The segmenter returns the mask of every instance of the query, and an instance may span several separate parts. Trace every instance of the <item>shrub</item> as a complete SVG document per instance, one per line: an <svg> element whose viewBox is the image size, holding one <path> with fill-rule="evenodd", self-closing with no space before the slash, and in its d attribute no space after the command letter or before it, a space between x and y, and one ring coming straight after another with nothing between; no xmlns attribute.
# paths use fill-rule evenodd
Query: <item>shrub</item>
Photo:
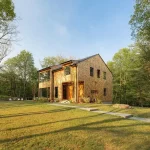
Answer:
<svg viewBox="0 0 150 150"><path fill-rule="evenodd" d="M1 95L0 96L0 100L4 101L8 101L10 97L11 96Z"/></svg>
<svg viewBox="0 0 150 150"><path fill-rule="evenodd" d="M82 99L84 103L90 103L90 97L83 97Z"/></svg>
<svg viewBox="0 0 150 150"><path fill-rule="evenodd" d="M96 99L96 103L98 104L102 104L102 101L100 99Z"/></svg>
<svg viewBox="0 0 150 150"><path fill-rule="evenodd" d="M54 102L59 102L59 99L57 98L55 98Z"/></svg>
<svg viewBox="0 0 150 150"><path fill-rule="evenodd" d="M41 97L37 97L36 96L35 101L40 102L49 102L49 98Z"/></svg>

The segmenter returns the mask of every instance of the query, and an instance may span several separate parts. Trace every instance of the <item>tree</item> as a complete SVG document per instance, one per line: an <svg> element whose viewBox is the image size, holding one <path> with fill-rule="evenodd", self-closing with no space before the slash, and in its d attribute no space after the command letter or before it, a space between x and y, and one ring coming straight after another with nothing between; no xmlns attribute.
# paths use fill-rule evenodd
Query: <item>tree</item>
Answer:
<svg viewBox="0 0 150 150"><path fill-rule="evenodd" d="M124 48L119 51L119 52L114 55L113 60L112 62L108 62L108 65L111 69L113 73L114 79L114 90L115 102L118 98L120 103L124 102L128 103L126 97L127 87L129 79L129 72L131 60L131 52L129 48Z"/></svg>
<svg viewBox="0 0 150 150"><path fill-rule="evenodd" d="M14 5L12 1L13 0L1 0L0 3L0 63L1 63L3 59L7 56L10 51L10 48L13 41L15 41L17 33L16 27L12 22L16 19L16 15L14 11Z"/></svg>
<svg viewBox="0 0 150 150"><path fill-rule="evenodd" d="M150 89L150 86L147 84L150 84L150 1L148 0L136 0L136 2L134 8L134 13L131 17L130 23L132 30L132 36L135 38L136 42L135 47L136 49L140 49L140 52L139 59L141 63L141 66L139 70L138 71L138 75L141 75L142 82L143 82L144 86L140 91L141 91L140 96L143 92L142 91L143 88L143 91L148 93L150 92L146 90L149 89ZM145 98L148 99L148 94L144 94L146 95ZM141 80L139 81L140 83L141 81Z"/></svg>
<svg viewBox="0 0 150 150"><path fill-rule="evenodd" d="M149 11L150 5L150 1L148 0L136 0L136 3L134 7L134 13L131 17L131 19L129 23L131 24L132 29L133 33L132 31L133 38L134 36L138 41L143 42L148 41L146 42L150 42L150 9Z"/></svg>
<svg viewBox="0 0 150 150"><path fill-rule="evenodd" d="M141 106L146 105L150 105L150 93L149 91L150 87L150 83L149 76L145 73L146 71L143 66L144 65L143 61L145 60L141 57L141 51L142 51L138 46L134 45L133 46L128 48L124 48L120 50L114 56L112 61L108 62L108 65L111 70L113 74L113 93L114 97L113 99L115 103L126 103L132 105L139 105Z"/></svg>
<svg viewBox="0 0 150 150"><path fill-rule="evenodd" d="M1 72L1 77L7 81L9 89L8 91L9 91L10 94L7 94L9 95L11 94L12 97L24 97L24 100L27 96L30 97L32 96L35 97L35 93L37 92L37 70L34 66L34 63L33 58L31 53L25 50L23 50L16 56L7 60L5 63L5 65Z"/></svg>
<svg viewBox="0 0 150 150"><path fill-rule="evenodd" d="M31 80L32 72L34 68L34 62L33 57L31 53L24 50L23 51L22 50L18 56L16 56L16 63L17 63L16 65L18 70L18 74L22 80L23 84L23 97L26 98L26 87L27 81L30 81Z"/></svg>
<svg viewBox="0 0 150 150"><path fill-rule="evenodd" d="M33 67L31 74L31 78L30 78L29 82L32 92L33 99L35 99L36 95L36 94L38 91L38 81L37 68Z"/></svg>
<svg viewBox="0 0 150 150"><path fill-rule="evenodd" d="M69 58L64 57L60 55L56 56L50 56L52 57L48 56L50 57L45 57L43 61L40 62L43 69L44 68L51 66L56 65L57 65L64 62L69 60ZM71 57L70 58L71 60Z"/></svg>
<svg viewBox="0 0 150 150"><path fill-rule="evenodd" d="M141 58L142 56L145 61L144 62L145 65L142 67L147 68L147 70L150 70L150 1L148 0L136 0L136 3L134 7L134 13L131 17L130 23L132 30L132 35L136 40L136 46L137 46L142 50L141 53ZM149 71L148 71L149 75L150 77L150 75Z"/></svg>

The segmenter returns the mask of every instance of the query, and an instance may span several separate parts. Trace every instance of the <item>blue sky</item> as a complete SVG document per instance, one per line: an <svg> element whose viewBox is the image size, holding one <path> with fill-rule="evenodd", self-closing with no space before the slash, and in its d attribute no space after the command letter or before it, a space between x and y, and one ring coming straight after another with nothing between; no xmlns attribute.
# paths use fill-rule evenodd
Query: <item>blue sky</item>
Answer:
<svg viewBox="0 0 150 150"><path fill-rule="evenodd" d="M133 43L131 35L130 25L128 24L130 17L133 12L133 6L136 0L13 0L15 7L16 15L22 19L17 22L19 33L20 31L19 38L21 39L18 43L13 46L13 50L9 56L10 57L17 55L20 51L25 49L29 51L33 54L35 61L36 67L40 68L39 60L43 60L44 57L48 56L52 56L61 55L67 57L83 58L91 55L99 53L106 62L112 59L113 55L120 49L129 45Z"/></svg>

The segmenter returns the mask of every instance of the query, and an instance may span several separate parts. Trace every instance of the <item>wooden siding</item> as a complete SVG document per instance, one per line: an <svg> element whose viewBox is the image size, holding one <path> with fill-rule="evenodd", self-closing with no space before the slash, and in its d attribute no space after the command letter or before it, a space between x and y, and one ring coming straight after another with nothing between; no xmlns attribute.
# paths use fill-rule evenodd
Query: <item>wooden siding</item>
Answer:
<svg viewBox="0 0 150 150"><path fill-rule="evenodd" d="M39 88L46 88L51 86L51 82L49 81L45 81L47 82L40 82L39 84Z"/></svg>
<svg viewBox="0 0 150 150"><path fill-rule="evenodd" d="M50 87L50 99L53 100L55 99L54 94L55 96L55 87L58 87L58 100L62 100L63 98L63 84L66 83L70 83L73 85L70 87L66 87L70 89L69 91L68 89L69 98L73 101L78 102L79 98L80 97L84 96L85 97L98 98L102 100L102 101L106 101L111 102L112 100L112 74L108 68L99 55L96 55L92 57L81 62L77 64L77 68L76 66L70 66L71 71L69 75L65 75L64 73L64 69L65 67L71 65L69 64L64 64L64 67L60 70L52 72L49 68L39 71L41 72L50 71L50 80L45 82L39 82L39 89L41 88L45 88ZM90 77L90 67L94 68L94 75ZM100 78L97 77L97 70L100 70ZM106 72L106 79L103 78L103 72ZM106 96L104 96L104 88L106 88Z"/></svg>
<svg viewBox="0 0 150 150"><path fill-rule="evenodd" d="M98 90L97 97L103 101L112 101L112 74L104 63L102 59L101 59L99 55L97 55L84 61L78 64L78 80L80 81L84 81L84 96L86 97L91 96L89 97L93 97L93 93L92 95L91 90ZM90 67L93 67L94 69L94 77L90 76ZM98 68L100 71L100 78L97 78L97 72ZM104 88L108 89L107 90L107 94L108 95L104 96ZM104 79L103 78L103 72L106 72L106 80Z"/></svg>
<svg viewBox="0 0 150 150"><path fill-rule="evenodd" d="M69 75L65 75L64 72L64 67L62 70L55 72L54 73L54 87L58 87L58 99L61 100L63 99L63 83L70 82L74 85L74 93L73 98L70 99L72 99L76 97L75 92L76 94L76 83L75 85L76 81L76 67L72 67L70 68L71 70Z"/></svg>

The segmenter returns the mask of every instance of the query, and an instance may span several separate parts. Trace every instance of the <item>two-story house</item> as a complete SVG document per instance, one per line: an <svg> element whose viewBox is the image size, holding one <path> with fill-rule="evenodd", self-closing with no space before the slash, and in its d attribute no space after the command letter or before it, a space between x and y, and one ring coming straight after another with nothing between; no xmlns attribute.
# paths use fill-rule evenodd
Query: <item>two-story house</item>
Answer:
<svg viewBox="0 0 150 150"><path fill-rule="evenodd" d="M70 60L65 62L58 65L52 66L39 70L39 93L38 91L39 97L46 97L50 99L52 101L56 99L61 101L62 100L71 100L75 102L80 102L81 97L89 97L94 99L96 98L101 100L104 102L112 102L112 74L111 72L99 54L97 54L83 59L77 60Z"/></svg>

